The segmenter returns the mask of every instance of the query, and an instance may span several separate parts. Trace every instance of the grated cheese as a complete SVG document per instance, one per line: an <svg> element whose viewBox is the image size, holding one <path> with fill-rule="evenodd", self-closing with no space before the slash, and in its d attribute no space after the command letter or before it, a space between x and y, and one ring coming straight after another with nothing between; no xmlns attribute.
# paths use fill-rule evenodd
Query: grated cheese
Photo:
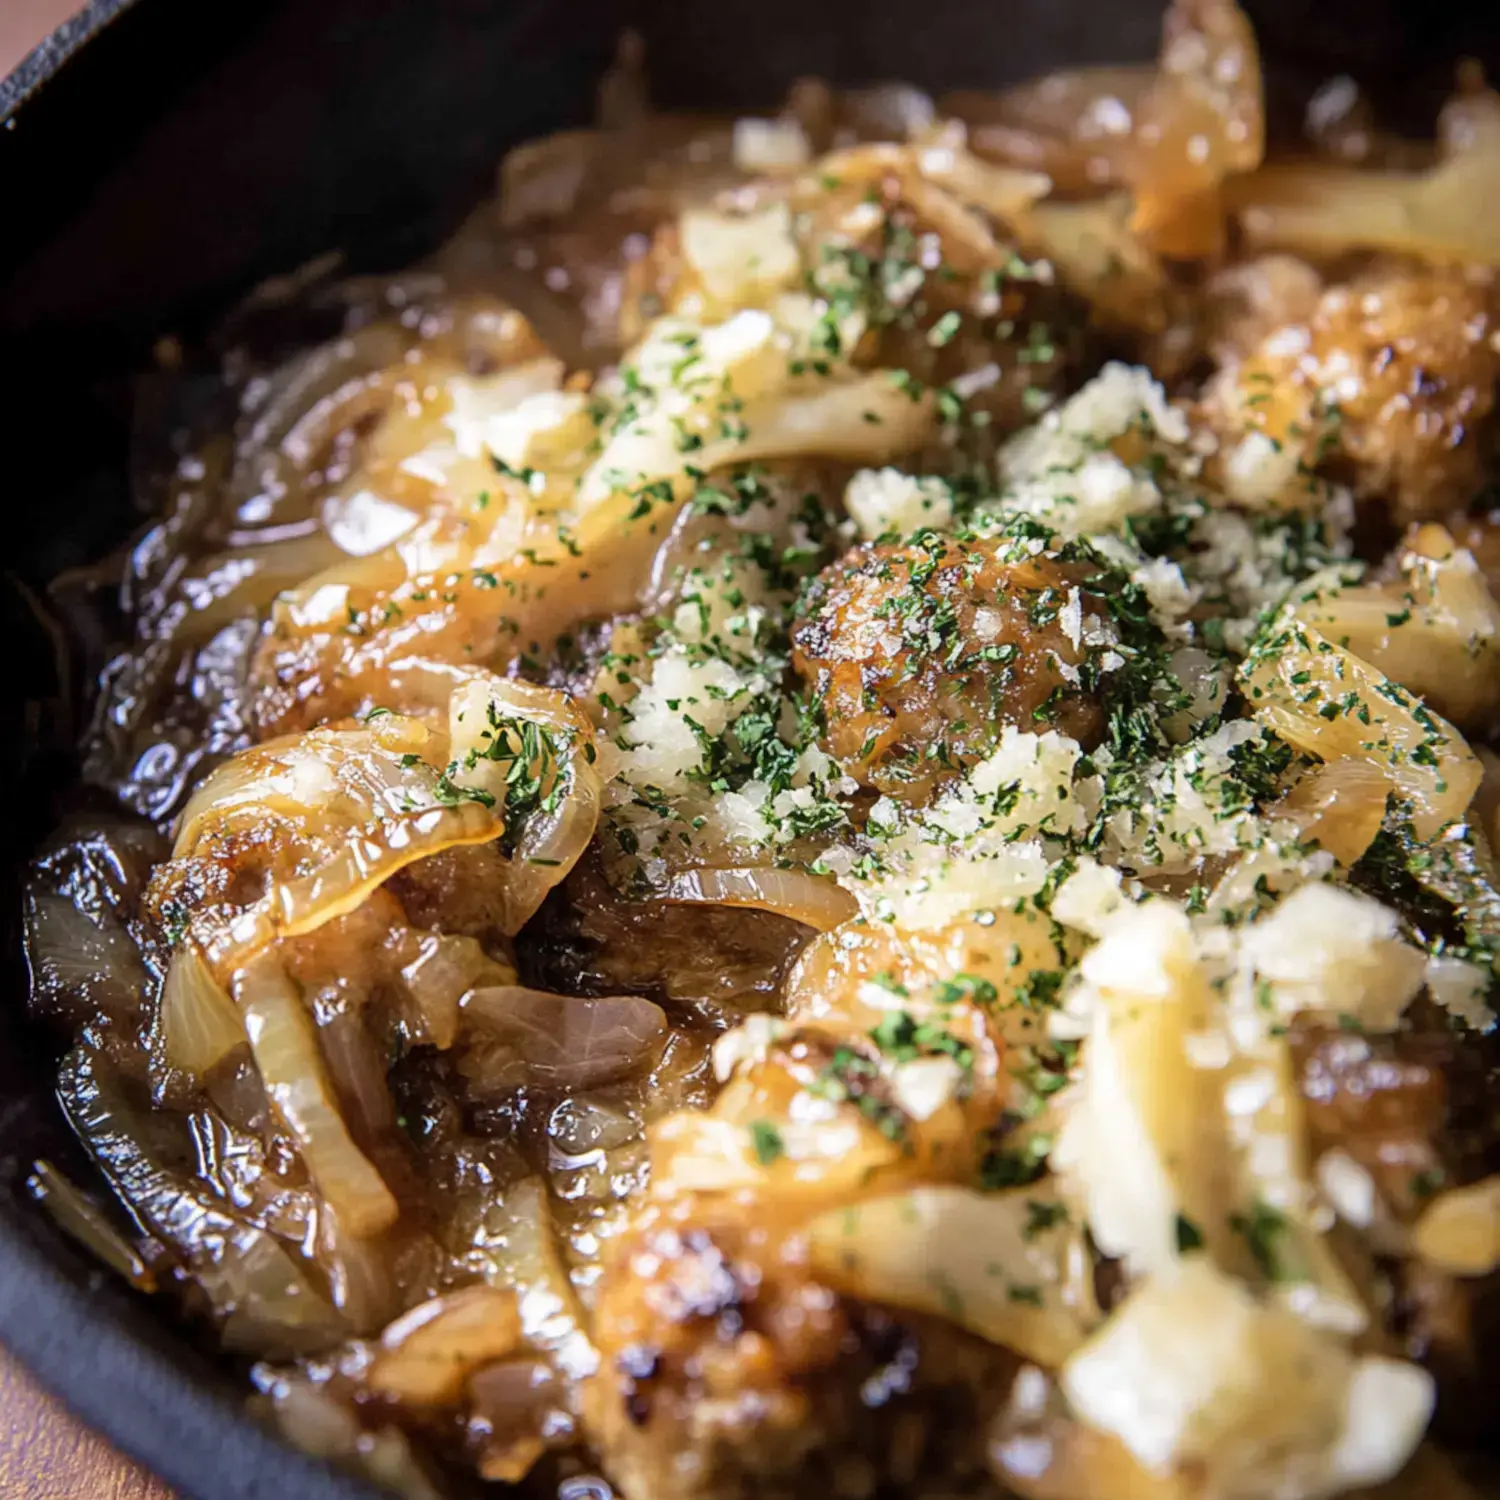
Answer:
<svg viewBox="0 0 1500 1500"><path fill-rule="evenodd" d="M727 305L753 306L772 293L793 287L801 275L801 262L793 236L790 212L784 202L735 216L704 209L687 210L679 221L683 256L715 299Z"/></svg>
<svg viewBox="0 0 1500 1500"><path fill-rule="evenodd" d="M1348 1015L1368 1030L1391 1031L1422 985L1428 961L1400 939L1397 914L1368 896L1330 884L1314 883L1302 887L1244 934L1244 951L1261 979L1267 983L1277 1011L1287 1018L1302 1010Z"/></svg>
<svg viewBox="0 0 1500 1500"><path fill-rule="evenodd" d="M1059 1382L1074 1410L1092 1427L1118 1438L1149 1471L1164 1475L1192 1468L1204 1472L1206 1492L1227 1500L1319 1500L1349 1487L1380 1482L1394 1474L1413 1452L1431 1413L1434 1395L1431 1377L1414 1365L1378 1356L1352 1356L1337 1338L1317 1331L1285 1311L1259 1304L1243 1285L1198 1255L1143 1283L1064 1367Z"/></svg>
<svg viewBox="0 0 1500 1500"><path fill-rule="evenodd" d="M480 377L454 377L446 384L452 407L443 424L453 433L454 446L463 458L481 458L489 445L488 439L491 421L513 411L529 397L558 390L562 382L564 367L560 359L544 358Z"/></svg>
<svg viewBox="0 0 1500 1500"><path fill-rule="evenodd" d="M800 124L792 119L768 120L756 117L743 117L734 122L732 148L735 165L743 171L759 173L777 173L793 171L806 165L811 158L811 146Z"/></svg>
<svg viewBox="0 0 1500 1500"><path fill-rule="evenodd" d="M878 470L862 469L853 476L846 487L844 498L845 506L863 538L872 541L889 533L905 535L925 526L942 528L952 522L953 504L951 493L941 481L917 478L890 467Z"/></svg>
<svg viewBox="0 0 1500 1500"><path fill-rule="evenodd" d="M1430 957L1427 961L1424 978L1429 993L1434 1001L1474 1030L1486 1033L1496 1028L1496 1015L1487 1002L1490 985L1490 975L1477 965L1448 955Z"/></svg>
<svg viewBox="0 0 1500 1500"><path fill-rule="evenodd" d="M549 391L527 396L512 409L492 415L484 425L484 443L495 458L517 470L531 468L545 470L557 464L577 464L584 448L595 438L595 426L589 416L587 399L579 392Z"/></svg>

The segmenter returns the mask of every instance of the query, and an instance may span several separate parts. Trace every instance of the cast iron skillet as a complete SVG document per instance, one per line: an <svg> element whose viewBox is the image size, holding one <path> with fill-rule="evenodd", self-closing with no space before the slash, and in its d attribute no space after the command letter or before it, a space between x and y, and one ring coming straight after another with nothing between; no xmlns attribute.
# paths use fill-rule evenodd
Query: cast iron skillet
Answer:
<svg viewBox="0 0 1500 1500"><path fill-rule="evenodd" d="M642 30L660 103L767 104L803 73L847 83L901 77L931 87L999 85L1066 64L1147 59L1154 51L1161 0L643 0L540 0L532 5L493 0L94 0L0 84L0 539L4 560L0 774L5 980L0 996L0 1338L81 1415L184 1492L201 1500L370 1500L373 1491L293 1452L241 1414L244 1387L234 1371L173 1328L164 1313L93 1266L28 1200L23 1181L38 1154L79 1166L51 1096L54 1044L21 1021L24 976L15 929L17 869L46 830L66 781L78 690L94 664L84 658L66 680L28 602L59 569L103 556L139 524L127 488L132 382L162 332L186 336L260 279L338 247L354 269L395 269L434 245L491 185L494 164L508 144L588 118L595 84L625 23ZM1270 61L1274 112L1331 73L1348 70L1419 131L1431 120L1456 56L1500 54L1494 7L1437 8L1404 0L1265 0L1252 5Z"/></svg>

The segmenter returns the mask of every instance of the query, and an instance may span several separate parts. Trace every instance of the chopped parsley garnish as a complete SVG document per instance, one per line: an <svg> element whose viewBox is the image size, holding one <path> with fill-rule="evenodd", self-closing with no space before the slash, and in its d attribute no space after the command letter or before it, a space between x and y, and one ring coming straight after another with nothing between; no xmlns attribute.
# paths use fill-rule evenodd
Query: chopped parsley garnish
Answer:
<svg viewBox="0 0 1500 1500"><path fill-rule="evenodd" d="M480 735L481 744L467 751L461 768L454 762L439 783L463 795L492 807L496 800L492 793L462 786L453 789L452 777L472 772L483 762L504 765L502 812L507 826L501 843L508 854L514 853L521 832L528 820L538 813L549 815L558 811L572 786L565 759L572 737L529 719L503 714L493 701L487 707L487 723Z"/></svg>
<svg viewBox="0 0 1500 1500"><path fill-rule="evenodd" d="M1290 1225L1282 1213L1257 1199L1249 1213L1231 1215L1229 1222L1230 1228L1243 1237L1252 1257L1265 1277L1273 1282L1295 1279L1293 1268L1286 1262L1287 1248L1285 1242Z"/></svg>
<svg viewBox="0 0 1500 1500"><path fill-rule="evenodd" d="M1203 1248L1205 1242L1202 1232L1192 1220L1179 1213L1175 1219L1175 1239L1178 1252L1184 1254Z"/></svg>
<svg viewBox="0 0 1500 1500"><path fill-rule="evenodd" d="M753 1153L761 1166L771 1166L785 1154L785 1146L781 1132L771 1123L764 1120L755 1120L749 1126Z"/></svg>
<svg viewBox="0 0 1500 1500"><path fill-rule="evenodd" d="M996 1191L1028 1185L1038 1180L1044 1173L1053 1142L1051 1135L1040 1131L1027 1136L1016 1145L1007 1146L1002 1139L985 1151L980 1164L980 1184L985 1190Z"/></svg>
<svg viewBox="0 0 1500 1500"><path fill-rule="evenodd" d="M853 1103L861 1115L883 1135L895 1142L906 1141L907 1123L905 1113L888 1098L879 1066L869 1058L851 1048L840 1046L811 1086L811 1092L834 1103Z"/></svg>

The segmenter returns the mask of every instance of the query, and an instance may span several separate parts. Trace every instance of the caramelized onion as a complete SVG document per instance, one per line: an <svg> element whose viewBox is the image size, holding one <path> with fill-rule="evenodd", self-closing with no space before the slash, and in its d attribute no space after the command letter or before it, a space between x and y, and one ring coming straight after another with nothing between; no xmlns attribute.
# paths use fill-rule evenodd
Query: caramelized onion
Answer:
<svg viewBox="0 0 1500 1500"><path fill-rule="evenodd" d="M246 487L258 482L251 470L262 455L290 445L297 457L305 461L308 444L293 440L293 433L306 433L309 412L324 411L339 392L352 389L373 372L386 369L400 361L407 339L400 329L390 323L378 323L307 350L284 362L266 381L259 383L245 408L246 429L237 447L237 496L242 489L246 498L255 491Z"/></svg>
<svg viewBox="0 0 1500 1500"><path fill-rule="evenodd" d="M1500 1265L1500 1177L1491 1176L1477 1183L1441 1193L1424 1211L1414 1230L1414 1243L1418 1254L1429 1263L1452 1274L1470 1277L1486 1276Z"/></svg>
<svg viewBox="0 0 1500 1500"><path fill-rule="evenodd" d="M173 953L163 987L159 1012L166 1061L199 1080L231 1052L246 1041L245 1024L228 993L217 981L192 943L184 941Z"/></svg>
<svg viewBox="0 0 1500 1500"><path fill-rule="evenodd" d="M1401 571L1400 579L1346 587L1317 587L1297 607L1298 616L1382 672L1461 727L1482 733L1500 713L1500 609L1471 552L1458 548L1451 534L1439 525L1417 527L1395 557Z"/></svg>
<svg viewBox="0 0 1500 1500"><path fill-rule="evenodd" d="M538 806L528 808L520 826L505 828L511 863L505 890L507 932L513 935L533 916L548 893L568 875L595 834L603 786L595 768L593 728L565 693L487 674L472 678L452 694L449 711L450 740L456 767L454 781L489 793L503 810L511 804L513 790L521 781L536 782ZM531 752L523 738L526 725L538 725L537 749Z"/></svg>
<svg viewBox="0 0 1500 1500"><path fill-rule="evenodd" d="M523 1478L550 1444L572 1433L573 1425L565 1410L566 1393L550 1363L536 1358L517 1358L490 1364L471 1377L468 1393L472 1412L468 1430L471 1441L483 1444L478 1466L482 1478L514 1484Z"/></svg>
<svg viewBox="0 0 1500 1500"><path fill-rule="evenodd" d="M173 858L221 856L239 866L236 835L252 827L260 832L253 857L265 861L266 894L241 911L225 913L209 905L192 914L189 925L211 968L222 975L275 940L310 932L359 906L370 892L407 864L445 848L491 841L504 826L496 810L453 789L444 776L446 742L416 721L389 717L363 729L320 729L268 742L233 758L207 779L185 808Z"/></svg>
<svg viewBox="0 0 1500 1500"><path fill-rule="evenodd" d="M1500 218L1491 188L1500 165L1500 95L1486 88L1460 95L1445 111L1444 150L1439 164L1424 172L1374 170L1315 162L1271 165L1233 184L1229 201L1248 240L1256 246L1286 246L1326 258L1358 248L1379 249L1442 263L1500 264Z"/></svg>
<svg viewBox="0 0 1500 1500"><path fill-rule="evenodd" d="M301 1374L285 1375L262 1370L256 1372L270 1401L278 1429L296 1447L317 1458L328 1460L367 1476L386 1491L405 1500L444 1500L415 1456L408 1436L394 1425L370 1427L332 1395Z"/></svg>
<svg viewBox="0 0 1500 1500"><path fill-rule="evenodd" d="M1363 856L1379 832L1384 819L1390 783L1384 769L1364 759L1346 758L1318 764L1300 777L1274 807L1272 815L1289 819L1297 826L1299 839L1329 851L1344 869L1350 868Z"/></svg>
<svg viewBox="0 0 1500 1500"><path fill-rule="evenodd" d="M946 1318L1033 1361L1054 1369L1083 1341L1088 1308L1078 1303L1078 1288L1068 1286L1069 1235L1064 1215L1048 1229L1038 1230L1033 1204L1049 1197L1045 1186L986 1195L961 1187L934 1186L867 1200L818 1216L806 1227L810 1257L820 1276L846 1294ZM1080 1244L1071 1251L1079 1268L1086 1264Z"/></svg>
<svg viewBox="0 0 1500 1500"><path fill-rule="evenodd" d="M821 932L827 932L858 915L858 902L830 877L815 875L808 871L749 866L693 869L672 876L662 898L673 903L737 906L773 912Z"/></svg>
<svg viewBox="0 0 1500 1500"><path fill-rule="evenodd" d="M380 1340L381 1348L366 1378L369 1389L383 1398L420 1407L446 1405L459 1399L469 1374L487 1363L514 1353L521 1339L521 1325L514 1294L484 1283L430 1299L409 1310L384 1330Z"/></svg>
<svg viewBox="0 0 1500 1500"><path fill-rule="evenodd" d="M411 1021L417 1034L427 1043L440 1049L450 1048L457 1034L460 1002L464 994L486 976L498 982L514 978L514 973L490 958L476 940L468 937L426 931L416 937L415 956L402 965L401 978L417 1009Z"/></svg>
<svg viewBox="0 0 1500 1500"><path fill-rule="evenodd" d="M180 602L169 607L155 627L159 636L179 643L202 643L230 622L262 613L283 591L299 585L346 560L339 547L328 536L316 531L309 534L241 547L200 560L179 580Z"/></svg>
<svg viewBox="0 0 1500 1500"><path fill-rule="evenodd" d="M100 1014L133 1027L151 982L129 926L152 863L162 858L158 835L130 819L70 819L53 842L33 860L24 893L22 938L30 982L30 1003L34 1014L84 1021Z"/></svg>
<svg viewBox="0 0 1500 1500"><path fill-rule="evenodd" d="M1259 166L1264 148L1264 120L1259 55L1249 21L1234 0L1174 0L1166 12L1160 57L1156 67L1102 67L1063 71L990 97L962 93L942 102L967 124L973 151L983 156L1050 176L1062 191L1075 196L1107 189L1132 189L1131 231L1158 254L1191 259L1215 253L1224 240L1220 188L1227 178Z"/></svg>
<svg viewBox="0 0 1500 1500"><path fill-rule="evenodd" d="M1463 816L1482 778L1482 766L1459 732L1365 662L1308 627L1295 622L1275 632L1242 666L1240 676L1254 717L1298 749L1328 762L1344 758L1362 760L1380 772L1392 790L1409 802L1413 827L1423 840Z"/></svg>
<svg viewBox="0 0 1500 1500"><path fill-rule="evenodd" d="M271 1102L295 1139L310 1174L352 1235L365 1238L387 1228L399 1216L398 1204L374 1167L355 1145L334 1099L311 1019L297 990L273 956L263 955L235 974L232 988L243 1013L252 1052Z"/></svg>
<svg viewBox="0 0 1500 1500"><path fill-rule="evenodd" d="M1060 71L992 95L969 92L954 93L939 100L941 109L966 123L971 147L977 154L1050 176L1062 192L1076 194L1124 184L1139 107L1157 80L1154 65L1094 67Z"/></svg>
<svg viewBox="0 0 1500 1500"><path fill-rule="evenodd" d="M1170 283L1160 258L1129 229L1133 202L1127 194L1118 193L1079 202L1041 202L1020 221L1020 234L1027 253L1050 261L1064 285L1087 300L1108 326L1154 334L1164 329L1169 311Z"/></svg>
<svg viewBox="0 0 1500 1500"><path fill-rule="evenodd" d="M462 1015L470 1025L501 1036L516 1052L533 1081L561 1089L589 1089L647 1071L660 1054L668 1029L663 1011L651 1001L635 996L570 997L517 986L496 986L472 990L462 1001Z"/></svg>
<svg viewBox="0 0 1500 1500"><path fill-rule="evenodd" d="M572 1380L582 1380L596 1371L599 1357L586 1331L587 1319L558 1250L547 1189L540 1178L530 1177L507 1188L502 1198L487 1207L476 1237L477 1254L487 1281L516 1297L524 1339L530 1348L550 1355L555 1364Z"/></svg>
<svg viewBox="0 0 1500 1500"><path fill-rule="evenodd" d="M933 427L934 406L930 395L911 392L898 384L891 371L874 371L843 380L823 380L805 392L767 394L746 402L741 416L745 434L742 438L713 438L691 454L695 467L708 471L723 465L811 455L876 466L920 446ZM635 484L684 474L681 414L662 410L631 424L609 443L581 484L580 499L584 505L596 505L616 491L612 475L629 474ZM586 514L580 529L579 544L598 530ZM773 355L784 367L786 355L776 350Z"/></svg>
<svg viewBox="0 0 1500 1500"><path fill-rule="evenodd" d="M99 1053L80 1046L65 1059L59 1073L58 1096L70 1122L110 1184L143 1228L167 1245L207 1295L228 1347L269 1355L312 1352L328 1347L347 1332L343 1320L318 1290L293 1253L270 1233L240 1217L204 1184L173 1171L147 1144L151 1137L144 1106L132 1101L126 1084Z"/></svg>
<svg viewBox="0 0 1500 1500"><path fill-rule="evenodd" d="M377 1332L405 1306L401 1274L401 1242L395 1237L399 1231L363 1239L346 1232L335 1209L322 1203L317 1214L317 1242L315 1258L326 1279L328 1296L355 1336L367 1336Z"/></svg>
<svg viewBox="0 0 1500 1500"><path fill-rule="evenodd" d="M1229 176L1258 167L1264 150L1264 119L1259 54L1250 22L1235 0L1173 0L1165 17L1158 75L1136 110L1135 151L1128 171L1137 196L1132 228L1164 255L1189 259L1216 253L1223 244L1224 228L1218 188Z"/></svg>
<svg viewBox="0 0 1500 1500"><path fill-rule="evenodd" d="M92 915L67 894L43 888L38 881L27 890L24 909L24 943L31 980L32 1005L40 1012L69 1014L77 1009L83 1019L98 1013L134 1020L149 979L134 942L114 913L104 909Z"/></svg>
<svg viewBox="0 0 1500 1500"><path fill-rule="evenodd" d="M84 1193L49 1161L38 1159L26 1184L32 1197L42 1205L58 1226L103 1263L139 1290L150 1292L157 1290L156 1279L140 1254L114 1224L102 1208Z"/></svg>

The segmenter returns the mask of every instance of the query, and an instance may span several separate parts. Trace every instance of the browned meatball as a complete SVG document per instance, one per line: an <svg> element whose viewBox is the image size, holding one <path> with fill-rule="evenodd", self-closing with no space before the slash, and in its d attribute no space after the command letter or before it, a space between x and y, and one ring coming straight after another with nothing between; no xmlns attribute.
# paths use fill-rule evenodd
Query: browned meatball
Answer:
<svg viewBox="0 0 1500 1500"><path fill-rule="evenodd" d="M850 357L857 366L900 369L922 385L940 386L977 370L991 373L967 398L966 407L994 436L1033 421L1040 391L1060 397L1085 348L1085 310L1044 272L1027 265L1012 245L994 237L983 216L924 182L902 155L878 147L848 156L838 174L800 180L788 195L806 287L839 316L858 312L866 325L853 348L843 348L830 320L819 353ZM642 334L650 318L695 290L694 272L683 256L679 225L671 220L657 229L650 252L630 267L625 284L624 325L631 338Z"/></svg>
<svg viewBox="0 0 1500 1500"><path fill-rule="evenodd" d="M1434 1191L1487 1176L1500 1165L1500 1120L1492 1105L1500 1075L1500 1046L1490 1037L1452 1031L1445 1013L1421 1000L1410 1009L1402 1031L1385 1037L1334 1029L1311 1017L1299 1018L1289 1033L1315 1150L1341 1148L1369 1172L1393 1213L1408 1221L1418 1215ZM1463 1442L1490 1441L1493 1398L1486 1354L1500 1333L1500 1277L1455 1278L1413 1259L1389 1263L1393 1294L1386 1310L1389 1330L1411 1355L1430 1366L1439 1385L1438 1429Z"/></svg>
<svg viewBox="0 0 1500 1500"><path fill-rule="evenodd" d="M1399 520L1434 516L1469 499L1479 487L1486 456L1498 368L1489 292L1456 271L1380 273L1326 293L1312 322L1313 350L1323 363L1326 378L1347 357L1353 382L1335 384L1339 417L1337 436L1340 454L1351 463L1359 492L1389 499Z"/></svg>
<svg viewBox="0 0 1500 1500"><path fill-rule="evenodd" d="M1359 498L1384 503L1395 525L1437 517L1467 504L1479 488L1490 452L1495 383L1500 370L1489 287L1458 270L1416 270L1399 266L1379 269L1326 289L1310 311L1271 331L1234 372L1238 393L1229 428L1244 424L1300 451L1304 465L1351 484Z"/></svg>
<svg viewBox="0 0 1500 1500"><path fill-rule="evenodd" d="M1070 369L1082 354L1082 314L1050 280L1037 280L1009 245L980 248L987 235L950 216L944 200L892 170L874 178L824 185L795 203L808 227L803 249L813 287L834 301L851 298L869 310L872 327L858 350L858 363L904 370L925 385L943 385L966 373L994 366L998 377L968 400L970 413L985 413L997 431L1008 431L1034 420L1036 391L1062 395ZM851 236L848 226L872 203L883 213Z"/></svg>
<svg viewBox="0 0 1500 1500"><path fill-rule="evenodd" d="M1331 1028L1312 1017L1300 1017L1289 1033L1315 1147L1340 1146L1372 1174L1389 1204L1401 1215L1415 1214L1436 1186L1471 1181L1500 1169L1500 1118L1491 1105L1500 1082L1500 1037L1454 1029L1450 1016L1425 998L1410 1007L1400 1031L1384 1036Z"/></svg>
<svg viewBox="0 0 1500 1500"><path fill-rule="evenodd" d="M1378 1036L1332 1028L1308 1017L1294 1025L1289 1037L1297 1063L1310 1131L1317 1150L1340 1147L1372 1175L1386 1200L1399 1212L1413 1213L1443 1174L1437 1140L1448 1116L1444 1069L1454 1052L1443 1036Z"/></svg>
<svg viewBox="0 0 1500 1500"><path fill-rule="evenodd" d="M1090 569L1044 556L1010 561L1014 545L998 538L964 542L935 536L912 544L867 544L856 548L820 575L794 634L794 665L822 707L827 752L858 782L892 794L915 797L990 752L1004 724L1036 731L1050 727L1090 744L1101 731L1102 707L1082 688L1080 670L1089 652L1079 620L1065 626L1064 615L1076 591L1083 621L1099 614L1097 599L1085 591Z"/></svg>
<svg viewBox="0 0 1500 1500"><path fill-rule="evenodd" d="M863 1500L880 1495L998 1495L984 1470L983 1423L1004 1401L1016 1363L1015 1356L939 1321L841 1298L811 1275L795 1238L749 1222L712 1224L680 1210L648 1218L615 1246L596 1307L596 1336L603 1364L585 1392L586 1419L607 1473L630 1500L794 1500L794 1496Z"/></svg>

